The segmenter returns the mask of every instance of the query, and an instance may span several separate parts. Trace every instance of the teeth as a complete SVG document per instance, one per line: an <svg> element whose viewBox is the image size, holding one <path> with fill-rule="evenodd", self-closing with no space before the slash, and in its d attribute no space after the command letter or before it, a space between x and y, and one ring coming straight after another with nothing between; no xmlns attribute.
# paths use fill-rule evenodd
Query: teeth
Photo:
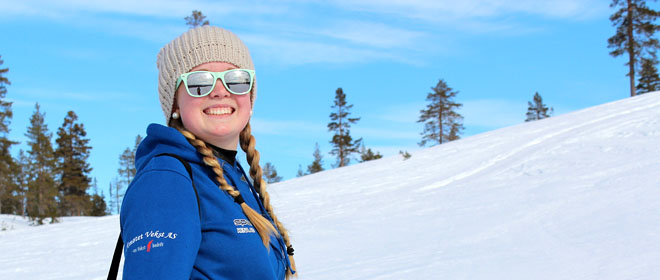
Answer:
<svg viewBox="0 0 660 280"><path fill-rule="evenodd" d="M224 108L213 108L207 109L206 108L205 113L211 115L216 115L231 114L232 112L232 108L222 107Z"/></svg>

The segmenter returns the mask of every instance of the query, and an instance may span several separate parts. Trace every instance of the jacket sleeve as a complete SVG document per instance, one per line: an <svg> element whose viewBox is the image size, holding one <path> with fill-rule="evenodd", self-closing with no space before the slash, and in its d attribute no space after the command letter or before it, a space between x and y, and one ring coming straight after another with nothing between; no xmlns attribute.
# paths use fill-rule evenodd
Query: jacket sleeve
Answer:
<svg viewBox="0 0 660 280"><path fill-rule="evenodd" d="M137 176L128 189L123 200L121 210L121 224L125 258L124 262L123 279L189 279L201 241L201 230L197 199L188 174L172 170L156 170L147 171Z"/></svg>

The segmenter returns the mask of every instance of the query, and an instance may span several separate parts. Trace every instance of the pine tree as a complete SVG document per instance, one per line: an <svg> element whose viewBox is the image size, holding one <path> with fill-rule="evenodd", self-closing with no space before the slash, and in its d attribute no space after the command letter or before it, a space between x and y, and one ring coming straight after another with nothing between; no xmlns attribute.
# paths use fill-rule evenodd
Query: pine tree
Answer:
<svg viewBox="0 0 660 280"><path fill-rule="evenodd" d="M296 177L301 177L306 175L308 175L304 173L300 164L297 172Z"/></svg>
<svg viewBox="0 0 660 280"><path fill-rule="evenodd" d="M51 223L57 222L57 208L56 197L58 193L58 189L55 180L56 161L51 141L52 135L48 130L45 120L45 113L41 113L38 102L35 106L35 111L30 119L30 125L25 135L28 139L27 143L29 146L27 165L22 168L27 169L27 213L30 218L39 224L43 224L44 218L51 217Z"/></svg>
<svg viewBox="0 0 660 280"><path fill-rule="evenodd" d="M636 89L637 94L642 94L646 93L660 90L660 76L658 75L658 71L656 67L658 63L657 59L647 58L642 58L641 68L640 75Z"/></svg>
<svg viewBox="0 0 660 280"><path fill-rule="evenodd" d="M313 154L314 160L311 164L307 166L307 173L310 174L316 173L324 170L323 166L322 157L318 143L315 143L315 150Z"/></svg>
<svg viewBox="0 0 660 280"><path fill-rule="evenodd" d="M626 64L630 67L627 75L630 79L630 90L631 96L636 96L635 77L635 71L639 66L640 58L644 56L650 56L654 59L656 51L660 45L657 38L653 38L654 33L659 27L654 23L659 13L646 6L645 0L613 0L609 7L614 8L619 8L615 13L610 16L610 20L616 28L616 34L608 39L608 48L614 49L610 53L613 57L617 57L626 53L628 54L628 60Z"/></svg>
<svg viewBox="0 0 660 280"><path fill-rule="evenodd" d="M548 108L543 102L542 98L538 92L536 92L533 98L533 103L528 101L528 110L526 114L527 117L525 121L526 122L543 119L550 117L553 111L553 108Z"/></svg>
<svg viewBox="0 0 660 280"><path fill-rule="evenodd" d="M119 166L118 173L119 175L111 185L110 199L112 200L111 205L117 209L117 214L120 210L121 206L121 201L123 197L123 192L129 185L135 176L137 171L135 165L135 157L138 147L142 140L141 136L137 134L134 144L133 148L126 148L119 158Z"/></svg>
<svg viewBox="0 0 660 280"><path fill-rule="evenodd" d="M11 84L8 78L4 76L9 70L8 68L0 68L0 139L0 144L4 146L8 144L7 149L11 145L17 143L7 140L7 135L10 131L9 127L11 120L13 116L13 112L11 108L12 102L4 101L7 91L6 85ZM4 62L0 55L0 67L1 67Z"/></svg>
<svg viewBox="0 0 660 280"><path fill-rule="evenodd" d="M460 138L460 134L463 128L462 121L463 117L455 111L463 105L452 100L459 93L451 88L441 79L435 87L431 88L432 92L428 93L426 99L429 103L426 108L420 111L420 117L417 122L425 124L422 134L422 140L418 145L423 146L430 141L433 145L455 140Z"/></svg>
<svg viewBox="0 0 660 280"><path fill-rule="evenodd" d="M12 157L10 151L11 146L19 142L9 140L8 135L10 131L9 126L13 117L12 102L5 101L5 97L7 92L6 86L11 84L8 78L4 76L9 70L8 68L0 68L0 213L17 214L22 208L22 204L20 200L20 188L16 181L19 171L19 167ZM0 67L4 62L0 55Z"/></svg>
<svg viewBox="0 0 660 280"><path fill-rule="evenodd" d="M267 183L274 183L282 181L282 177L278 175L274 165L267 161L263 167L263 174Z"/></svg>
<svg viewBox="0 0 660 280"><path fill-rule="evenodd" d="M110 212L115 211L117 212L115 213L120 213L121 208L121 204L123 197L123 188L117 177L115 177L109 184L109 204Z"/></svg>
<svg viewBox="0 0 660 280"><path fill-rule="evenodd" d="M4 76L9 70L9 68L4 68L0 68L0 135L2 135L4 140L7 133L9 133L9 125L13 116L13 113L11 108L12 102L8 102L4 100L7 92L6 86L11 84L8 78ZM2 59L2 56L0 56L0 67L1 67L4 62Z"/></svg>
<svg viewBox="0 0 660 280"><path fill-rule="evenodd" d="M188 16L184 18L186 21L186 25L188 25L190 29L191 28L196 28L194 27L209 25L209 21L204 19L207 17L203 15L201 11L195 10L193 10L191 16Z"/></svg>
<svg viewBox="0 0 660 280"><path fill-rule="evenodd" d="M350 134L350 125L358 122L361 118L349 118L350 112L349 112L353 105L347 105L346 98L346 94L344 94L342 88L337 88L334 103L332 107L335 111L330 114L331 121L328 125L328 130L335 133L330 142L333 146L333 149L329 153L337 156L337 160L336 167L347 166L350 162L350 158L351 154L358 152L362 139L353 140Z"/></svg>
<svg viewBox="0 0 660 280"><path fill-rule="evenodd" d="M115 193L114 189L116 188L112 181L109 184L108 193L109 191L108 203L107 203L109 210L109 211L111 215L116 208L117 212L118 213L119 213L118 202L115 198L114 192ZM116 176L113 181L116 183L117 179L116 178Z"/></svg>
<svg viewBox="0 0 660 280"><path fill-rule="evenodd" d="M58 146L55 152L57 159L58 186L59 194L60 212L62 216L73 216L88 215L91 210L91 197L87 194L91 181L89 175L92 169L87 161L89 157L91 148L89 145L89 139L85 139L86 133L83 124L76 122L78 118L74 111L69 111L64 119L62 126L58 129L56 142Z"/></svg>
<svg viewBox="0 0 660 280"><path fill-rule="evenodd" d="M370 148L367 149L363 144L360 149L360 152L361 158L360 162L364 162L368 161L382 158L382 155L378 152L374 153Z"/></svg>

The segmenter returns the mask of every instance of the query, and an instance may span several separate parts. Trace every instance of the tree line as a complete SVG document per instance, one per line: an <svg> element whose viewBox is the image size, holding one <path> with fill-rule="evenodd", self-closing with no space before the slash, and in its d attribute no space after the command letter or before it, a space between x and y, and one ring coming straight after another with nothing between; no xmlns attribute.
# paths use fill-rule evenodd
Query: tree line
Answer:
<svg viewBox="0 0 660 280"><path fill-rule="evenodd" d="M89 175L92 169L87 160L91 150L84 126L79 120L74 111L69 111L57 131L54 146L52 140L53 136L45 122L45 114L37 102L26 131L28 151L20 150L17 158L12 157L10 150L11 146L19 143L8 139L9 127L13 114L11 107L12 103L5 101L6 87L10 82L4 75L9 69L4 67L0 72L0 213L27 216L37 224L43 224L49 217L51 223L57 222L57 218L63 216L101 216L106 214L106 205L104 197L99 194L96 184ZM0 58L0 67L4 63Z"/></svg>

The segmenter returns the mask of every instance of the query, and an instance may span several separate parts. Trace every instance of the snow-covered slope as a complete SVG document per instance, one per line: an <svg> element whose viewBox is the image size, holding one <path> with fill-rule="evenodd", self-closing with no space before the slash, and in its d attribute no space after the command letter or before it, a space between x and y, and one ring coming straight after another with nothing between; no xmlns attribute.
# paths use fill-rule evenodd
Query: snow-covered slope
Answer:
<svg viewBox="0 0 660 280"><path fill-rule="evenodd" d="M293 238L300 279L658 279L660 271L660 93L651 93L543 120L522 124L413 152L409 160L395 156L293 179L270 186L271 197L281 220L287 224ZM0 279L101 279L105 277L118 231L118 216L98 218L81 218L43 227L24 227L0 233Z"/></svg>

